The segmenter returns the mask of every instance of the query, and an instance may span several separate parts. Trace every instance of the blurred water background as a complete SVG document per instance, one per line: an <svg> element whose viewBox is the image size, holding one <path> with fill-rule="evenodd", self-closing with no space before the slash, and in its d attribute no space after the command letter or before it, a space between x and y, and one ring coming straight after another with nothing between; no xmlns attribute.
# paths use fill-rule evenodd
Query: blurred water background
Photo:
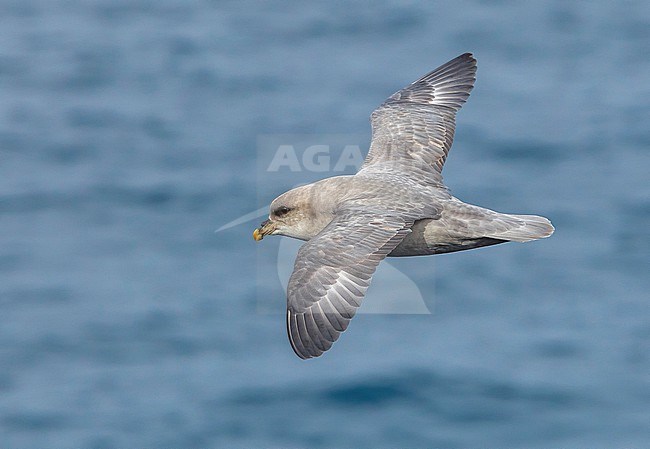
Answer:
<svg viewBox="0 0 650 449"><path fill-rule="evenodd" d="M541 2L264 2L161 0L1 0L0 9L0 445L4 448L245 448L395 447L642 448L650 442L650 319L649 292L650 163L650 2ZM477 85L458 118L456 139L444 175L456 197L504 212L541 214L550 217L558 230L551 239L522 245L511 244L437 257L391 260L391 264L418 283L432 315L359 314L335 347L321 359L301 362L292 352L285 336L284 303L275 267L258 263L276 252L279 238L255 244L250 235L258 220L217 233L213 230L268 203L296 181L282 172L261 184L256 164L259 135L297 134L370 136L369 113L391 93L466 50L474 53L479 64Z"/></svg>

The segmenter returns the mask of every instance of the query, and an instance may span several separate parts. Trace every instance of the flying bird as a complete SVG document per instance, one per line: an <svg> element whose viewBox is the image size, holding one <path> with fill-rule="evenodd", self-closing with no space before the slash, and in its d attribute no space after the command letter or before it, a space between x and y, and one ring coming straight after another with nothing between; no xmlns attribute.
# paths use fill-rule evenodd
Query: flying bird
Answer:
<svg viewBox="0 0 650 449"><path fill-rule="evenodd" d="M372 139L367 157L358 172L353 175L332 177L293 189L279 196L271 203L269 216L252 235L258 241L268 235L282 235L307 241L299 250L287 290L287 331L292 348L300 358L306 359L320 356L331 347L348 326L363 298L378 265L385 257L435 255L509 242L525 242L550 236L555 231L550 221L542 216L504 214L463 202L451 195L443 183L442 170L453 141L456 113L466 101L475 82L476 60L470 53L465 53L434 70L391 96L371 114Z"/></svg>

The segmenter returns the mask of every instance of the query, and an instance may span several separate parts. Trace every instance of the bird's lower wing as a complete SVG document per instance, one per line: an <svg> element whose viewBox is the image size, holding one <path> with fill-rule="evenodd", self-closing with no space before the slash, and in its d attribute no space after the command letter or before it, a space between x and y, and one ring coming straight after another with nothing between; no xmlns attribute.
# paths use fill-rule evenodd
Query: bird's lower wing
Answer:
<svg viewBox="0 0 650 449"><path fill-rule="evenodd" d="M298 253L293 273L288 283L287 308L287 331L293 349L298 356L304 359L319 356L328 350L346 328L359 307L378 265L403 239L410 231L410 223L402 217L356 210L341 213L318 235L303 245Z"/></svg>

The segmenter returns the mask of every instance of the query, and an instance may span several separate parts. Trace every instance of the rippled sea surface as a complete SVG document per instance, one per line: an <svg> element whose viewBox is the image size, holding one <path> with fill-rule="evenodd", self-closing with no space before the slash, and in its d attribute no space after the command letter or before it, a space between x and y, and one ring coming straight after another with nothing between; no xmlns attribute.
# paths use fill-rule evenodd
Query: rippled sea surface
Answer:
<svg viewBox="0 0 650 449"><path fill-rule="evenodd" d="M0 1L0 446L8 448L434 448L642 448L650 441L650 285L648 273L650 213L650 5L646 2L375 2L371 4L160 0ZM303 361L294 356L285 337L283 296L274 262L279 238L255 244L250 233L260 218L216 233L215 229L265 205L297 181L290 172L269 173L259 169L260 136L282 136L289 144L298 136L357 136L366 147L370 136L368 116L388 95L449 59L469 50L479 59L477 86L459 116L455 143L444 176L456 197L499 211L548 215L558 230L551 239L521 245L510 244L436 257L391 260L391 265L417 283L431 315L360 313L333 349L320 359ZM310 180L333 174L313 172Z"/></svg>

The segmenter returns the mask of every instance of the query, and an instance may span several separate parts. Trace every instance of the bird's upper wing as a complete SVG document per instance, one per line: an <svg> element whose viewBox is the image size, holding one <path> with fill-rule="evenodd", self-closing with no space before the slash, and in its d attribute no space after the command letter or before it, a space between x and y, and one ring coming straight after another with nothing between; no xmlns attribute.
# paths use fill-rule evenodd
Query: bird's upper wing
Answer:
<svg viewBox="0 0 650 449"><path fill-rule="evenodd" d="M442 185L441 172L454 137L456 113L466 101L474 85L476 70L476 61L470 53L466 53L448 62L391 96L378 108L371 115L373 135L369 152L361 170L383 171L390 170L408 171L413 175Z"/></svg>
<svg viewBox="0 0 650 449"><path fill-rule="evenodd" d="M303 359L317 357L329 349L347 327L360 304L370 283L371 278L381 260L410 232L411 223L396 215L383 215L360 210L354 210L341 213L315 237L310 240L300 248L288 286L287 305L287 329L290 342L295 353Z"/></svg>

